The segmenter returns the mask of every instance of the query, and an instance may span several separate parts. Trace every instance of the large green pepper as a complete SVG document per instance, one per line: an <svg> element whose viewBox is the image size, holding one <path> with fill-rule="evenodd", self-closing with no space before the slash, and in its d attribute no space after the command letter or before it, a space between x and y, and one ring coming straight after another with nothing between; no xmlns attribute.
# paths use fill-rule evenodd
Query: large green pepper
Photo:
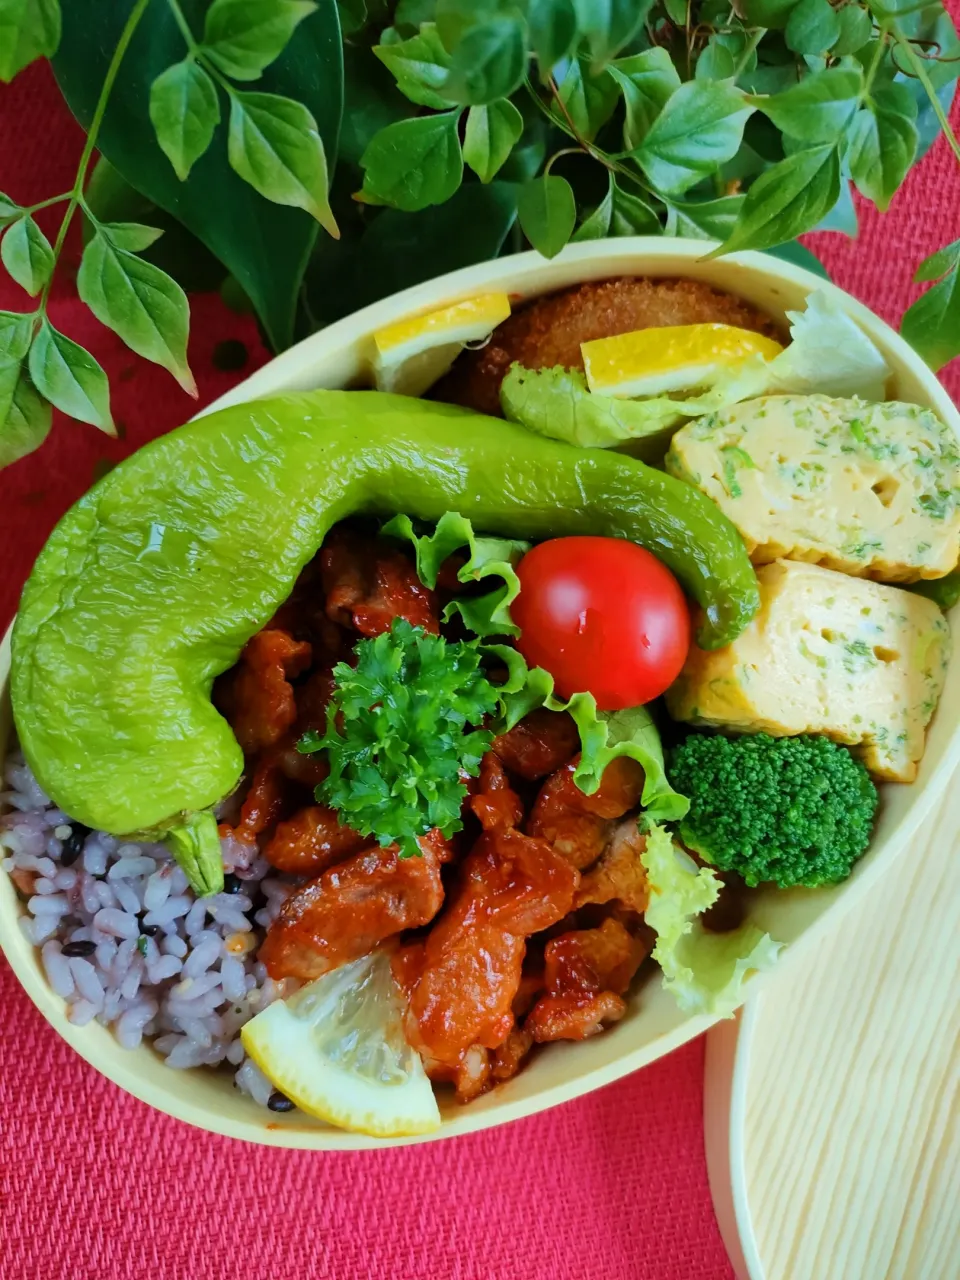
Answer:
<svg viewBox="0 0 960 1280"><path fill-rule="evenodd" d="M759 607L756 577L734 526L700 491L626 456L558 443L460 408L370 392L320 391L251 403L215 413L156 440L113 470L66 514L43 549L26 586L13 636L12 695L22 749L42 786L75 820L119 834L180 824L177 838L201 860L213 823L199 833L191 816L213 805L237 786L244 759L230 728L209 701L213 679L236 661L245 642L268 622L333 523L358 512L388 516L401 511L430 522L458 509L481 530L524 539L587 533L628 537L651 549L671 568L706 613L700 643L712 648L734 639Z"/></svg>

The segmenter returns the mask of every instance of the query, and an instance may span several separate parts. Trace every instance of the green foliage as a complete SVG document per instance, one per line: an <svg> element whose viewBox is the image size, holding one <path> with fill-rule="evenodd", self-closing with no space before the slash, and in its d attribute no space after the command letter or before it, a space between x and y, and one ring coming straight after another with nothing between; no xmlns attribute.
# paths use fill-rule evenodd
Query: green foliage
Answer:
<svg viewBox="0 0 960 1280"><path fill-rule="evenodd" d="M740 0L732 9L716 0L319 0L34 0L0 0L0 81L38 57L51 56L64 96L105 159L92 170L86 153L71 191L42 204L64 203L64 227L81 208L89 248L82 285L96 312L137 350L162 363L188 386L182 289L229 286L256 310L266 337L277 349L367 302L441 272L528 244L551 257L572 239L661 234L719 242L713 253L762 248L819 267L797 238L816 228L857 233L850 188L885 210L909 171L941 132L960 161L947 115L960 69L960 39L941 0ZM38 300L27 346L44 330L47 292L64 236L51 247L28 208L0 195L0 258L10 275ZM960 353L957 262L949 253L936 282L905 315L904 332L936 366ZM0 348L0 412L20 414L9 450L0 426L0 460L43 434L26 360ZM118 273L123 301L114 302L106 282ZM118 230L123 222L150 228L139 233Z"/></svg>
<svg viewBox="0 0 960 1280"><path fill-rule="evenodd" d="M483 674L477 642L449 642L401 619L395 619L389 631L355 645L356 665L339 662L333 672L336 684L329 706L326 732L306 734L299 744L300 751L326 750L330 765L330 776L317 789L317 798L337 810L345 824L385 846L396 842L403 857L420 854L417 838L437 827L446 837L461 829L460 813L466 790L462 775L475 776L494 735L478 727L497 704L497 692Z"/></svg>
<svg viewBox="0 0 960 1280"><path fill-rule="evenodd" d="M775 739L764 733L733 738L693 733L668 756L668 773L671 783L690 800L690 808L679 829L682 842L721 870L735 872L751 887L770 881L782 887L815 887L844 880L869 844L878 794L863 764L845 748L817 735Z"/></svg>
<svg viewBox="0 0 960 1280"><path fill-rule="evenodd" d="M518 206L518 215L521 228L532 245L548 258L554 257L568 241L573 231L576 218L576 208L573 190L564 178L552 174L526 182L521 191Z"/></svg>
<svg viewBox="0 0 960 1280"><path fill-rule="evenodd" d="M919 282L937 281L905 312L902 327L903 335L936 371L956 355L960 347L960 239L927 258L920 266L914 278Z"/></svg>

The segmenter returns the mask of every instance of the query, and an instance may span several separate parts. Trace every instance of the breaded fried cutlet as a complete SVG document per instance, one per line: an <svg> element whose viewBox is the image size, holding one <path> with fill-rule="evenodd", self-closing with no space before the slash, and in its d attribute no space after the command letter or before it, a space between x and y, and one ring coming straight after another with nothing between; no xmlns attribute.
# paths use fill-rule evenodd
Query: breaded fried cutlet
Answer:
<svg viewBox="0 0 960 1280"><path fill-rule="evenodd" d="M490 415L501 416L499 394L501 382L514 360L532 369L560 366L582 370L580 343L646 328L708 323L722 323L752 330L777 339L783 337L771 319L756 307L698 281L623 277L607 281L589 282L535 300L515 312L496 329L485 348L463 352L447 375L431 389L431 398L465 406Z"/></svg>

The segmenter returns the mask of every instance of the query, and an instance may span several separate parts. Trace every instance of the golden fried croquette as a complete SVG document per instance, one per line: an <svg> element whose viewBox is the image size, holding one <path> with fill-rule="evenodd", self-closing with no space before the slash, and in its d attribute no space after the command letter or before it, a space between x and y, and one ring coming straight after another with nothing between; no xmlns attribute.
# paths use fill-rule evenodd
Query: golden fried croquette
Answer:
<svg viewBox="0 0 960 1280"><path fill-rule="evenodd" d="M646 328L704 323L722 323L753 330L777 339L782 336L770 318L756 307L695 280L623 277L607 281L589 282L535 300L515 312L495 330L489 343L482 349L463 352L447 375L432 389L431 398L462 405L490 415L502 416L499 397L500 384L514 360L532 369L557 366L583 369L580 343Z"/></svg>

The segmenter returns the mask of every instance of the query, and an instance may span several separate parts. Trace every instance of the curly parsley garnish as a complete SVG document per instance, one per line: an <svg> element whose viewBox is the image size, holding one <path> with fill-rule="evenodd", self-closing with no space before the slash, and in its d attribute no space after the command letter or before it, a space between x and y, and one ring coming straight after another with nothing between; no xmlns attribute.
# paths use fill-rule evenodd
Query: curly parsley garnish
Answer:
<svg viewBox="0 0 960 1280"><path fill-rule="evenodd" d="M492 732L474 727L497 707L498 693L482 672L477 642L449 642L397 618L388 632L355 645L356 667L340 662L333 669L336 686L328 708L326 733L307 732L297 745L301 752L327 751L330 776L316 788L316 799L337 810L343 823L385 845L397 843L404 858L421 853L417 839L436 826L447 837L461 828L460 813L466 790L461 775L477 776L481 758L492 742Z"/></svg>

